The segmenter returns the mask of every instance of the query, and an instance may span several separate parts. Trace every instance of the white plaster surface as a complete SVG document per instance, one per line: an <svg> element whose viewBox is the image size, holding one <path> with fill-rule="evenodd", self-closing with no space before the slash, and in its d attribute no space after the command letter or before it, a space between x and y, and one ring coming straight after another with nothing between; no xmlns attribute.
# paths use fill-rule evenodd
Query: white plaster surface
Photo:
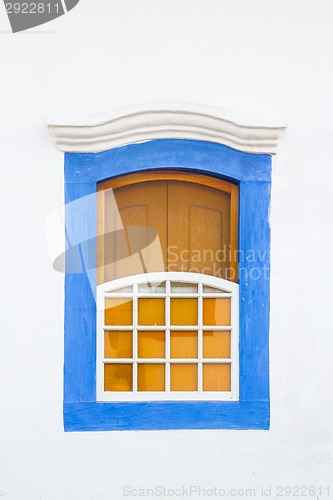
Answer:
<svg viewBox="0 0 333 500"><path fill-rule="evenodd" d="M321 486L324 499L329 485L333 496L332 435L333 408L332 403L332 273L333 93L333 3L329 0L80 0L79 5L64 17L26 33L10 34L3 4L0 4L0 56L1 60L0 97L1 172L0 195L1 210L0 421L0 496L12 500L122 500L125 486L140 488L198 486L236 491L233 497L249 496L262 499L261 488L272 486L269 498L279 499L277 486ZM53 271L48 255L44 225L49 214L63 203L63 154L56 149L45 124L47 115L71 115L87 117L112 112L124 107L167 102L211 106L288 125L274 159L271 217L272 237L271 328L271 431L207 431L64 433L62 427L63 276Z"/></svg>

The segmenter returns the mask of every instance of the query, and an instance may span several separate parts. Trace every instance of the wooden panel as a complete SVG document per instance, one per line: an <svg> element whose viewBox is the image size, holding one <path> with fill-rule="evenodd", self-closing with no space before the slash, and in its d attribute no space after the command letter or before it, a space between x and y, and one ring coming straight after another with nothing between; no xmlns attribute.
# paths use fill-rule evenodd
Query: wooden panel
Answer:
<svg viewBox="0 0 333 500"><path fill-rule="evenodd" d="M165 368L164 364L146 363L148 364L138 364L138 391L165 391Z"/></svg>
<svg viewBox="0 0 333 500"><path fill-rule="evenodd" d="M229 267L230 269L228 278L230 281L237 282L238 280L238 219L239 201L238 190L238 186L231 184L231 201L230 224L230 258Z"/></svg>
<svg viewBox="0 0 333 500"><path fill-rule="evenodd" d="M113 190L111 189L106 189L104 190L99 190L97 196L97 279L97 283L99 284L106 281L105 276L114 276L114 262L115 258L114 237L123 233L123 224L121 220Z"/></svg>
<svg viewBox="0 0 333 500"><path fill-rule="evenodd" d="M138 298L138 324L144 326L165 325L165 300L162 298Z"/></svg>
<svg viewBox="0 0 333 500"><path fill-rule="evenodd" d="M217 325L222 326L229 326L231 323L231 300L228 298L203 298L203 324L206 326L215 326Z"/></svg>
<svg viewBox="0 0 333 500"><path fill-rule="evenodd" d="M231 198L229 193L206 186L180 181L169 181L168 186L168 271L198 272L223 278L227 278L227 272L229 264L230 230L230 210Z"/></svg>
<svg viewBox="0 0 333 500"><path fill-rule="evenodd" d="M170 331L170 358L197 358L198 354L198 335L196 331L189 332L183 331Z"/></svg>
<svg viewBox="0 0 333 500"><path fill-rule="evenodd" d="M128 326L132 325L133 319L133 305L132 300L116 298L114 299L105 299L105 326Z"/></svg>
<svg viewBox="0 0 333 500"><path fill-rule="evenodd" d="M113 331L111 332L105 332L104 337L104 354L105 358L132 358L132 331Z"/></svg>
<svg viewBox="0 0 333 500"><path fill-rule="evenodd" d="M165 331L138 331L138 358L165 358Z"/></svg>
<svg viewBox="0 0 333 500"><path fill-rule="evenodd" d="M230 358L231 350L230 344L231 340L231 335L229 331L203 331L203 358Z"/></svg>
<svg viewBox="0 0 333 500"><path fill-rule="evenodd" d="M104 391L132 391L132 364L104 364Z"/></svg>
<svg viewBox="0 0 333 500"><path fill-rule="evenodd" d="M170 364L170 374L171 378L170 385L171 391L197 391L197 386L198 366L195 364Z"/></svg>
<svg viewBox="0 0 333 500"><path fill-rule="evenodd" d="M192 325L198 325L198 302L196 298L170 298L170 324L175 326Z"/></svg>
<svg viewBox="0 0 333 500"><path fill-rule="evenodd" d="M127 275L135 275L144 272L142 265L142 261L136 253L136 248L145 249L149 244L148 215L149 205L137 205L139 204L128 207L119 208L119 214L124 226L124 231L118 231L112 235L112 241L110 251L114 264L114 275L115 279L123 277ZM131 243L132 227L137 227L138 231L136 236L135 249Z"/></svg>
<svg viewBox="0 0 333 500"><path fill-rule="evenodd" d="M104 224L106 236L104 238L104 250L99 252L99 257L104 259L104 281L109 281L123 277L148 272L157 272L165 270L165 264L167 240L167 183L157 181L125 186L105 191L104 212ZM121 229L119 229L119 219L121 219ZM100 201L101 211L104 207ZM158 235L159 241L155 239ZM103 273L98 273L100 277Z"/></svg>
<svg viewBox="0 0 333 500"><path fill-rule="evenodd" d="M226 254L221 252L224 247L223 234L223 214L221 210L213 209L208 207L191 204L189 205L188 238L189 253L191 257L190 271L211 275L222 274L219 270L220 266L219 260L223 259ZM225 267L225 263L222 265Z"/></svg>
<svg viewBox="0 0 333 500"><path fill-rule="evenodd" d="M231 391L231 364L203 364L203 391Z"/></svg>

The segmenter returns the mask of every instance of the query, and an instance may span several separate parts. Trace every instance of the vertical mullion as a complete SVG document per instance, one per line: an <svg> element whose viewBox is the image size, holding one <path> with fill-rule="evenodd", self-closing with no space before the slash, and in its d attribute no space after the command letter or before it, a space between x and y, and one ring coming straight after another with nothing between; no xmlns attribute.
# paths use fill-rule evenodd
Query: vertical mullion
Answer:
<svg viewBox="0 0 333 500"><path fill-rule="evenodd" d="M170 289L171 287L169 279L166 282L166 287L165 310L165 356L166 360L165 367L165 388L166 392L170 392Z"/></svg>
<svg viewBox="0 0 333 500"><path fill-rule="evenodd" d="M138 345L138 332L137 328L138 324L138 296L137 298L138 291L138 285L136 282L133 286L133 332L132 345L133 353L132 351L133 365L133 392L137 393L137 375Z"/></svg>
<svg viewBox="0 0 333 500"><path fill-rule="evenodd" d="M198 392L202 392L203 383L202 382L202 371L203 349L203 332L202 328L203 324L203 285L201 281L198 285L198 290L199 294L198 301Z"/></svg>

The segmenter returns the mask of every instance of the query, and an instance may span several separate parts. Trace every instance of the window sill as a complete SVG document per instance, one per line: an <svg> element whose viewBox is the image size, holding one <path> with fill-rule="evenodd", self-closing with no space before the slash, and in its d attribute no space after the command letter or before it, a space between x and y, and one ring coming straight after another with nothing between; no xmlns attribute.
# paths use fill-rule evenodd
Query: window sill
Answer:
<svg viewBox="0 0 333 500"><path fill-rule="evenodd" d="M64 403L64 425L65 431L104 431L117 430L121 431L138 430L196 430L202 429L269 430L270 406L268 401L234 402L192 402L188 401L182 402L165 401L161 402L156 401L152 402L118 402L114 403L96 402Z"/></svg>

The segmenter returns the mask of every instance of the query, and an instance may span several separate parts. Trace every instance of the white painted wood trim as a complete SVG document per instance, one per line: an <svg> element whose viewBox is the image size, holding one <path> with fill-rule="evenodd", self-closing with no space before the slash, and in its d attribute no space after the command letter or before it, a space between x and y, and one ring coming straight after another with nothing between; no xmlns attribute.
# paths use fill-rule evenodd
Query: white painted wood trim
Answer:
<svg viewBox="0 0 333 500"><path fill-rule="evenodd" d="M48 117L48 126L58 148L65 152L99 152L126 145L155 139L170 138L197 140L213 142L224 144L238 150L251 153L258 153L275 154L278 143L287 124L278 124L256 119L250 119L222 110L214 108L184 104L160 104L139 106L113 112L107 115L83 118L68 118L52 116Z"/></svg>

